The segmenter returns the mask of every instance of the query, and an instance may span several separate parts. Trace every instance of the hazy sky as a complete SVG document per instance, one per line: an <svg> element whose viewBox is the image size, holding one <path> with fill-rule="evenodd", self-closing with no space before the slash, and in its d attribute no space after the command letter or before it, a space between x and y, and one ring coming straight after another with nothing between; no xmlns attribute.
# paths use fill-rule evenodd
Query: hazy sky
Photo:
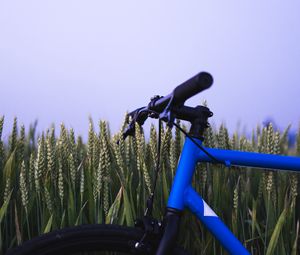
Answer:
<svg viewBox="0 0 300 255"><path fill-rule="evenodd" d="M282 128L291 123L297 129L300 119L299 102L300 86L300 1L281 0L263 1L259 0L243 1L181 1L177 0L125 1L80 1L72 0L28 1L0 0L0 116L5 115L6 121L4 135L7 135L14 116L27 127L37 118L39 122L39 130L45 130L54 122L58 128L59 123L64 122L68 128L73 127L78 135L87 133L89 115L93 117L95 124L100 119L109 120L113 133L119 129L125 112L147 104L151 96L158 94L165 95L171 92L174 87L202 70L210 72L214 77L214 84L211 89L188 101L188 105L195 105L206 99L214 115L212 122L218 124L224 121L228 127L233 130L239 121L250 129L268 117L272 117Z"/></svg>

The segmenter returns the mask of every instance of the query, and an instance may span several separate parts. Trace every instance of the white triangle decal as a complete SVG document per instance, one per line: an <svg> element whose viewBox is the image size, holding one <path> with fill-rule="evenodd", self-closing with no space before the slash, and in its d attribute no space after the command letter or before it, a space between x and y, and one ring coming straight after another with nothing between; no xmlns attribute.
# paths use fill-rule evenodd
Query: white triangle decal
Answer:
<svg viewBox="0 0 300 255"><path fill-rule="evenodd" d="M204 200L202 200L203 202L204 212L204 216L211 216L218 217L215 213Z"/></svg>

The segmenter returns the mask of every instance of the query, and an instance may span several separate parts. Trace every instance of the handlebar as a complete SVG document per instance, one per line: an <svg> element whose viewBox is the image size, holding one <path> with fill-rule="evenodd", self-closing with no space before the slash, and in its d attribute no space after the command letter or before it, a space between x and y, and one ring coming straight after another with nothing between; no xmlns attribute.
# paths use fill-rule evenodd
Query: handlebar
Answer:
<svg viewBox="0 0 300 255"><path fill-rule="evenodd" d="M185 115L193 115L192 119L193 118L200 113L198 108L195 112L195 108L185 107L183 106L186 100L208 88L212 85L213 81L213 77L209 73L205 72L201 72L196 75L175 88L172 93L166 96L162 97L157 96L152 98L148 106L139 108L129 114L132 118L131 122L128 127L123 134L124 139L129 135L133 135L134 133L135 122L142 126L148 117L159 118L169 123L173 122L175 115L181 119L185 119Z"/></svg>
<svg viewBox="0 0 300 255"><path fill-rule="evenodd" d="M175 100L175 104L183 105L186 100L195 95L210 87L211 86L213 82L213 78L209 73L205 72L201 72L175 88L173 92L174 100Z"/></svg>
<svg viewBox="0 0 300 255"><path fill-rule="evenodd" d="M209 73L205 72L201 72L196 75L175 88L172 93L164 97L162 97L158 99L150 105L151 110L158 112L162 112L167 106L171 100L173 105L179 106L183 105L186 100L199 93L207 89L211 86L213 82L213 78Z"/></svg>

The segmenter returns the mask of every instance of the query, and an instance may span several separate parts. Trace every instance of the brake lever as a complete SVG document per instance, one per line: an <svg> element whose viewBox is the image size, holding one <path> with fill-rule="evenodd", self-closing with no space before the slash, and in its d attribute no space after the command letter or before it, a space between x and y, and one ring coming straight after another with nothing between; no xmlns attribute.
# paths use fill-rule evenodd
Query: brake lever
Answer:
<svg viewBox="0 0 300 255"><path fill-rule="evenodd" d="M162 113L159 114L159 119L166 122L169 127L172 128L173 126L174 121L175 119L174 115L171 110L172 106L172 103L174 99L174 97L172 97L169 102L168 104Z"/></svg>
<svg viewBox="0 0 300 255"><path fill-rule="evenodd" d="M128 114L131 118L132 119L128 125L128 126L122 135L124 140L129 136L133 136L135 133L135 125L136 121L140 126L142 126L148 117L161 119L167 122L170 127L174 126L173 125L172 123L174 122L174 117L170 110L171 106L171 104L172 98L170 101L164 112L160 113L160 114L153 111L151 109L157 100L161 98L161 96L157 95L150 99L150 104L149 102L148 106L139 108L133 111ZM119 140L116 142L119 143Z"/></svg>
<svg viewBox="0 0 300 255"><path fill-rule="evenodd" d="M147 107L141 107L132 112L128 114L131 118L132 119L129 124L127 128L123 133L122 135L124 140L130 135L130 136L134 136L135 132L135 123L137 123L141 126L142 126L148 117L150 113ZM119 142L120 141L116 142L119 143Z"/></svg>
<svg viewBox="0 0 300 255"><path fill-rule="evenodd" d="M135 122L137 121L131 121L126 129L123 133L122 136L123 136L123 140L125 140L129 135L132 136L134 135L135 131Z"/></svg>

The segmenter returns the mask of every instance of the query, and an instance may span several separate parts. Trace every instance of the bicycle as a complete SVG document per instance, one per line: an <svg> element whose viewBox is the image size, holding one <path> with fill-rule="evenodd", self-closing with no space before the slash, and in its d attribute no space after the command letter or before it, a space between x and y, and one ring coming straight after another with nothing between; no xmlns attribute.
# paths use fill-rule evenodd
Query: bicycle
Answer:
<svg viewBox="0 0 300 255"><path fill-rule="evenodd" d="M300 157L275 155L208 148L202 146L204 132L209 127L208 120L213 114L208 107L203 106L189 107L184 105L186 100L211 86L213 82L212 76L206 72L202 72L175 88L172 93L164 97L154 96L146 107L139 108L130 113L131 121L123 134L123 140L129 135L134 135L136 122L142 126L148 117L159 119L159 136L158 151L160 151L161 122L164 121L171 127L175 126L187 136L185 140L169 197L163 221L157 220L152 217L152 211L156 180L158 175L160 162L159 157L156 166L156 173L153 189L147 203L147 208L142 219L135 222L135 227L128 227L99 224L78 226L54 231L35 238L8 252L8 255L43 254L68 254L72 252L99 251L124 252L131 254L155 254L159 255L172 254L187 254L182 248L173 247L177 237L181 215L185 208L191 211L215 237L230 254L250 254L246 249L196 191L191 185L197 162L205 162L223 164L228 167L233 166L245 166L296 171L300 171ZM181 127L174 122L175 118L192 123L189 133L185 132Z"/></svg>

